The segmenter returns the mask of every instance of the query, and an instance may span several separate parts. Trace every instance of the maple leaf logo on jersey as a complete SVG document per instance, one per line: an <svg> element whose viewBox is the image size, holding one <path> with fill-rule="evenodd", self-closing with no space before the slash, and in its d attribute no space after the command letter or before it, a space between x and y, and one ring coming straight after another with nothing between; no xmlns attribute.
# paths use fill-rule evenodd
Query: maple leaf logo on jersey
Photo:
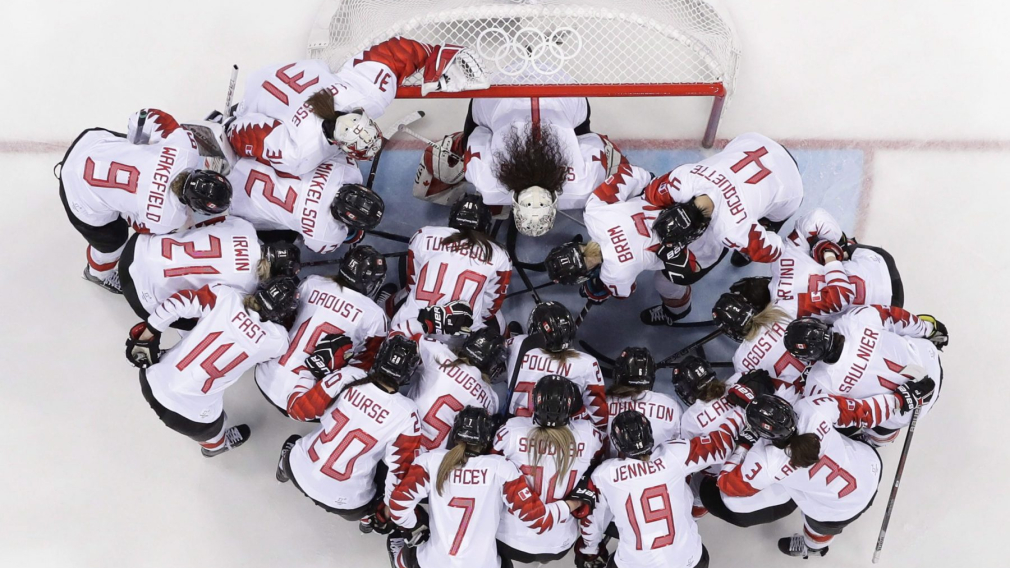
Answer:
<svg viewBox="0 0 1010 568"><path fill-rule="evenodd" d="M781 254L779 249L770 244L766 243L765 237L767 236L759 224L755 223L751 228L748 237L748 243L746 248L742 250L753 262L769 263L778 259Z"/></svg>
<svg viewBox="0 0 1010 568"><path fill-rule="evenodd" d="M605 203L610 204L618 203L619 190L618 186L626 183L625 176L632 174L632 169L630 165L622 163L618 168L618 170L593 191L595 196Z"/></svg>
<svg viewBox="0 0 1010 568"><path fill-rule="evenodd" d="M511 277L511 271L497 271L498 284L495 293L495 299L491 307L489 318L495 316L501 308L507 292Z"/></svg>
<svg viewBox="0 0 1010 568"><path fill-rule="evenodd" d="M516 479L503 484L503 491L510 513L517 516L531 528L537 530L539 535L553 528L555 522L552 514L547 511L544 504L531 490L525 478L521 476Z"/></svg>
<svg viewBox="0 0 1010 568"><path fill-rule="evenodd" d="M148 119L153 121L157 125L153 132L161 134L162 138L166 138L179 128L179 123L170 115L158 109L149 109L148 115Z"/></svg>
<svg viewBox="0 0 1010 568"><path fill-rule="evenodd" d="M700 436L691 439L689 454L686 463L696 463L700 464L714 457L724 461L727 456L732 445L732 440L729 435L721 431L716 431L708 436Z"/></svg>
<svg viewBox="0 0 1010 568"><path fill-rule="evenodd" d="M392 511L399 512L408 509L409 505L403 504L412 502L419 493L420 489L427 485L429 478L427 471L422 467L418 465L411 465L406 472L392 493L390 499L389 506Z"/></svg>
<svg viewBox="0 0 1010 568"><path fill-rule="evenodd" d="M805 292L797 294L797 317L821 315L840 312L846 304L850 303L855 296L855 290L847 287L830 284L815 293Z"/></svg>
<svg viewBox="0 0 1010 568"><path fill-rule="evenodd" d="M476 158L477 159L481 159L481 152L472 152L469 146L466 150L463 157L464 165L464 171L468 167L471 160Z"/></svg>
<svg viewBox="0 0 1010 568"><path fill-rule="evenodd" d="M264 155L266 138L282 123L276 119L256 122L243 122L238 126L231 129L228 136L229 142L235 152L241 156L253 158L262 163L270 165Z"/></svg>
<svg viewBox="0 0 1010 568"><path fill-rule="evenodd" d="M899 307L893 307L878 305L871 306L878 311L882 324L890 320L896 323L902 323L906 326L910 324L911 313Z"/></svg>
<svg viewBox="0 0 1010 568"><path fill-rule="evenodd" d="M601 385L589 385L587 388L590 400L588 407L591 418L594 425L605 427L608 422L609 414L609 407L606 400L605 388Z"/></svg>
<svg viewBox="0 0 1010 568"><path fill-rule="evenodd" d="M393 463L394 463L393 472L397 479L402 479L413 462L420 450L421 436L415 435L400 434L395 440L392 445L394 449L393 454L394 458Z"/></svg>

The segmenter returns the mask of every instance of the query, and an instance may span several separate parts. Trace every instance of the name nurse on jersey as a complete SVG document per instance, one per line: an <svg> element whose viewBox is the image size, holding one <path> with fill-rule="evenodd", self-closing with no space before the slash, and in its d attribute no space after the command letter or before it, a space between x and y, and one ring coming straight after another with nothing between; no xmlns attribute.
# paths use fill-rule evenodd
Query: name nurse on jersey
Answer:
<svg viewBox="0 0 1010 568"><path fill-rule="evenodd" d="M843 384L838 388L842 393L850 392L859 381L866 369L871 359L879 337L879 333L869 328L865 328L858 347L856 356L857 360L850 366L849 370L843 380Z"/></svg>

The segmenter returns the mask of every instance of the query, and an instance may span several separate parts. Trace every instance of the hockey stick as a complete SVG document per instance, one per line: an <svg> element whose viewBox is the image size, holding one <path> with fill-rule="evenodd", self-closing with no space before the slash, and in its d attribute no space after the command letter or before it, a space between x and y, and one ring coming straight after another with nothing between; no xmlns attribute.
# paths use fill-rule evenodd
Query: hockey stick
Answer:
<svg viewBox="0 0 1010 568"><path fill-rule="evenodd" d="M525 271L526 269L524 265L517 261L517 255L515 252L516 241L518 232L513 219L509 224L508 232L506 238L506 250L513 262L514 267L520 278L527 287L527 289L533 296L536 303L540 304L542 301L537 291ZM510 214L510 220L513 218Z"/></svg>
<svg viewBox="0 0 1010 568"><path fill-rule="evenodd" d="M232 102L237 82L238 68L237 64L234 64L231 74L228 91L226 97L224 116L224 121L227 121L232 115Z"/></svg>
<svg viewBox="0 0 1010 568"><path fill-rule="evenodd" d="M369 231L366 231L366 234L393 241L402 243L409 244L411 238L404 236L395 234L382 231L373 230Z"/></svg>
<svg viewBox="0 0 1010 568"><path fill-rule="evenodd" d="M134 140L129 141L134 144L147 144L149 141L149 136L144 137L143 131L148 115L148 109L140 109L138 116L138 120L136 130L134 133Z"/></svg>
<svg viewBox="0 0 1010 568"><path fill-rule="evenodd" d="M665 368L672 367L674 361L688 354L694 349L707 343L724 334L724 330L719 328L693 343L676 352L658 363L656 368Z"/></svg>
<svg viewBox="0 0 1010 568"><path fill-rule="evenodd" d="M557 283L550 281L545 283L538 285L531 289L522 290L510 293L505 296L505 299L525 294L534 291L549 287L554 285Z"/></svg>
<svg viewBox="0 0 1010 568"><path fill-rule="evenodd" d="M888 502L872 560L874 564L878 562L880 557L890 519L896 499L898 490L909 451L912 438L915 430L921 407L917 407L913 412L913 415L907 431L902 451L897 468Z"/></svg>
<svg viewBox="0 0 1010 568"><path fill-rule="evenodd" d="M439 148L438 144L407 127L407 125L398 125L397 130L403 132L416 139L432 147ZM448 152L448 155L458 161L463 161L463 157L459 156L452 152Z"/></svg>
<svg viewBox="0 0 1010 568"><path fill-rule="evenodd" d="M320 260L302 263L301 264L302 267L309 267L330 265L335 264L339 264L343 259L330 259L328 260ZM402 252L382 253L383 258L401 257L406 255L407 251L400 251Z"/></svg>
<svg viewBox="0 0 1010 568"><path fill-rule="evenodd" d="M586 304L579 314L575 320L576 329L581 325L592 308L597 304L591 300L587 300Z"/></svg>
<svg viewBox="0 0 1010 568"><path fill-rule="evenodd" d="M521 343L515 361L515 365L509 383L507 393L502 405L499 410L499 416L506 420L509 415L509 410L518 380L518 376L521 370L522 364L526 354L533 349L544 347L544 340L542 334L536 333L525 337Z"/></svg>
<svg viewBox="0 0 1010 568"><path fill-rule="evenodd" d="M605 355L584 340L580 340L579 343L583 350L588 354L596 358L599 363L613 368L616 364L615 360ZM730 361L717 361L708 363L714 368L733 368L733 363Z"/></svg>

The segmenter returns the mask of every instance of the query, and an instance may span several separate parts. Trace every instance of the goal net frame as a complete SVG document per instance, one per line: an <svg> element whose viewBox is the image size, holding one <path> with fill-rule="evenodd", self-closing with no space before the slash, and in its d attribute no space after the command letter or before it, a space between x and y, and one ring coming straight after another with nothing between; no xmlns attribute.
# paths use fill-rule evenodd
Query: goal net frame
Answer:
<svg viewBox="0 0 1010 568"><path fill-rule="evenodd" d="M337 71L349 57L396 35L428 43L456 43L476 50L484 60L493 85L486 90L428 94L427 98L597 97L669 97L698 96L714 98L701 146L709 149L714 143L723 110L733 91L740 54L731 19L719 0L325 0L309 35L308 57L324 60ZM418 73L405 80L397 92L397 98L422 99Z"/></svg>

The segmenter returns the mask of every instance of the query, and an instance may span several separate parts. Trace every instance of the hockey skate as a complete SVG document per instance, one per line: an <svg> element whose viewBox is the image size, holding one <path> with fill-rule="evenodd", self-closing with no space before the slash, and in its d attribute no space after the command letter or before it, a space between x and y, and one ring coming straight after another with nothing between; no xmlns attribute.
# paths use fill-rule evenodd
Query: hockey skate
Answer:
<svg viewBox="0 0 1010 568"><path fill-rule="evenodd" d="M829 550L828 546L817 549L809 548L806 544L805 540L802 534L797 533L790 537L785 537L778 540L778 547L781 552L790 556L806 559L810 556L825 556Z"/></svg>
<svg viewBox="0 0 1010 568"><path fill-rule="evenodd" d="M291 450L295 444L302 436L296 435L292 435L283 444L277 467L275 476L278 482L285 483L289 481L290 477L287 472L284 464Z"/></svg>
<svg viewBox="0 0 1010 568"><path fill-rule="evenodd" d="M223 442L217 449L200 448L204 457L211 458L226 452L245 443L249 438L252 429L247 425L244 424L232 427L225 431Z"/></svg>
<svg viewBox="0 0 1010 568"><path fill-rule="evenodd" d="M83 274L83 278L87 281L95 284L115 294L122 294L122 290L118 270L113 270L107 278L103 280L91 274L89 266L86 265Z"/></svg>
<svg viewBox="0 0 1010 568"><path fill-rule="evenodd" d="M642 323L652 326L663 326L661 325L671 326L691 313L691 309L690 305L683 313L676 314L670 311L663 303L641 312L641 319Z"/></svg>

